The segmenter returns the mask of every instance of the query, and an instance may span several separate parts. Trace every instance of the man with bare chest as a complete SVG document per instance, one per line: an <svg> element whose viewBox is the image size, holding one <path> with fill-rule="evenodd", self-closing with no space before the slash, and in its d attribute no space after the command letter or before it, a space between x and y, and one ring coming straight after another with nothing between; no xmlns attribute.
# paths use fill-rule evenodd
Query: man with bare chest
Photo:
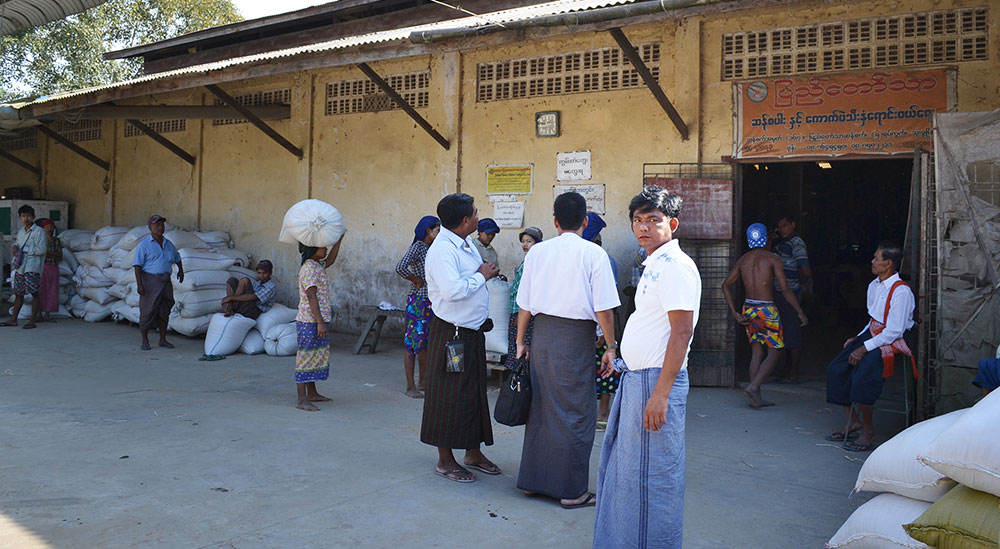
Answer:
<svg viewBox="0 0 1000 549"><path fill-rule="evenodd" d="M793 307L802 326L806 326L808 321L785 277L782 262L777 255L764 249L767 239L767 229L762 223L755 223L747 228L747 239L750 250L739 259L723 283L722 288L731 312L738 322L745 327L752 351L752 356L749 368L750 383L744 391L751 407L756 409L774 405L764 399L761 392L761 385L774 369L781 356L784 345L782 337L782 321L774 301L774 287L780 287L783 296ZM732 288L741 279L747 293L741 312L736 311Z"/></svg>

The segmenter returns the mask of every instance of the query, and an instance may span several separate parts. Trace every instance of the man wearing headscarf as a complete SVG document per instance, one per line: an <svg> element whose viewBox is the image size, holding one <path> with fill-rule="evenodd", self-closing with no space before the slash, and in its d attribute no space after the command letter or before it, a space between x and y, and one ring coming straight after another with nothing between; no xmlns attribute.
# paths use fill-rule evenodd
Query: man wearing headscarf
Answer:
<svg viewBox="0 0 1000 549"><path fill-rule="evenodd" d="M404 356L404 368L407 385L405 394L412 398L423 398L422 389L426 378L427 358L427 343L428 325L433 315L426 286L425 263L427 252L440 230L440 220L433 216L423 216L414 228L414 238L407 252L397 265L396 270L398 275L411 282L412 286L407 298L404 341L407 352ZM419 357L420 385L415 384L414 375L414 363Z"/></svg>
<svg viewBox="0 0 1000 549"><path fill-rule="evenodd" d="M752 349L752 356L749 368L750 383L744 391L751 407L755 409L774 405L763 398L760 387L773 370L781 356L784 345L782 338L782 320L774 300L774 286L779 286L782 294L793 307L802 326L807 325L808 321L785 277L782 262L778 256L764 249L767 242L767 228L761 223L754 223L748 227L746 233L749 251L741 256L723 283L722 288L731 312L738 322L744 326ZM736 311L732 288L738 280L742 280L746 295L741 312Z"/></svg>

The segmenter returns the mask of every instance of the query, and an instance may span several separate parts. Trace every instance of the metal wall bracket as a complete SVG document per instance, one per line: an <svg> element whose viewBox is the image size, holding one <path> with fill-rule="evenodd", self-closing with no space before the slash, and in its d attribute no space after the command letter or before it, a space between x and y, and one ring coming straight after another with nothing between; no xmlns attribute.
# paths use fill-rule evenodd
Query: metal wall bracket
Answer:
<svg viewBox="0 0 1000 549"><path fill-rule="evenodd" d="M204 87L227 105L238 112L251 123L284 148L301 160L303 156L303 151L294 145L275 130L268 125L246 107L240 104L230 95L214 84L209 84Z"/></svg>
<svg viewBox="0 0 1000 549"><path fill-rule="evenodd" d="M37 129L57 142L65 146L75 153L83 157L106 171L110 170L110 163L102 159L81 147L45 125L38 125Z"/></svg>
<svg viewBox="0 0 1000 549"><path fill-rule="evenodd" d="M446 150L450 150L450 142L438 132L411 106L382 78L366 63L361 63L356 66L368 77L422 128Z"/></svg>
<svg viewBox="0 0 1000 549"><path fill-rule="evenodd" d="M609 33L613 36L624 54L629 60L675 126L679 132L683 140L687 140L689 136L689 131L688 127L671 103L664 92L643 61L634 47L619 27L609 29Z"/></svg>

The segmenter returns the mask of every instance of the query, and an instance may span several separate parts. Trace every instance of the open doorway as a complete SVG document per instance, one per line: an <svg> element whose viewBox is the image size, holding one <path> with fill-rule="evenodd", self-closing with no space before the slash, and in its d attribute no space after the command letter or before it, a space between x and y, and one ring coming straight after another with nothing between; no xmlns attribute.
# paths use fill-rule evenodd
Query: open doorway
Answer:
<svg viewBox="0 0 1000 549"><path fill-rule="evenodd" d="M867 317L865 304L867 287L872 278L870 260L879 241L888 240L902 244L906 229L911 183L912 159L876 159L872 160L843 160L742 164L742 199L740 207L743 230L751 223L763 222L773 231L780 219L786 216L795 218L798 233L806 243L813 276L812 281L803 285L802 303L811 325L803 331L803 350L801 354L800 378L805 381L825 379L825 366L840 348L845 339L856 334L865 324ZM743 335L737 339L737 379L746 380L750 349ZM787 375L787 365L781 364L776 371L778 378ZM742 233L739 238L742 253L748 249Z"/></svg>

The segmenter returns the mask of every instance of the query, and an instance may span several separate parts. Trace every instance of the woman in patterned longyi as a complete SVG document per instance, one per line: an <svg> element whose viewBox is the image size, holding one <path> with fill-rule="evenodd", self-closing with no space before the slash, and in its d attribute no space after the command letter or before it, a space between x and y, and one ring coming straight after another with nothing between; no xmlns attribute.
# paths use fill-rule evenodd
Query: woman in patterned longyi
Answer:
<svg viewBox="0 0 1000 549"><path fill-rule="evenodd" d="M302 264L299 274L299 289L300 299L296 321L298 350L296 356L295 380L297 385L298 399L297 408L306 411L316 411L320 409L312 402L327 402L332 400L318 393L314 382L329 379L329 323L332 318L330 303L328 280L325 270L334 264L344 237L339 240L328 252L326 247L312 247L299 244L299 251L302 257Z"/></svg>
<svg viewBox="0 0 1000 549"><path fill-rule="evenodd" d="M414 238L406 254L395 267L398 275L411 282L412 286L408 295L405 313L405 326L404 345L407 351L404 357L404 369L407 385L405 393L408 397L420 399L424 397L422 392L426 376L428 326L433 314L427 292L425 274L425 260L427 252L440 230L440 221L435 216L424 216L414 228ZM414 364L419 357L419 386L414 379Z"/></svg>

